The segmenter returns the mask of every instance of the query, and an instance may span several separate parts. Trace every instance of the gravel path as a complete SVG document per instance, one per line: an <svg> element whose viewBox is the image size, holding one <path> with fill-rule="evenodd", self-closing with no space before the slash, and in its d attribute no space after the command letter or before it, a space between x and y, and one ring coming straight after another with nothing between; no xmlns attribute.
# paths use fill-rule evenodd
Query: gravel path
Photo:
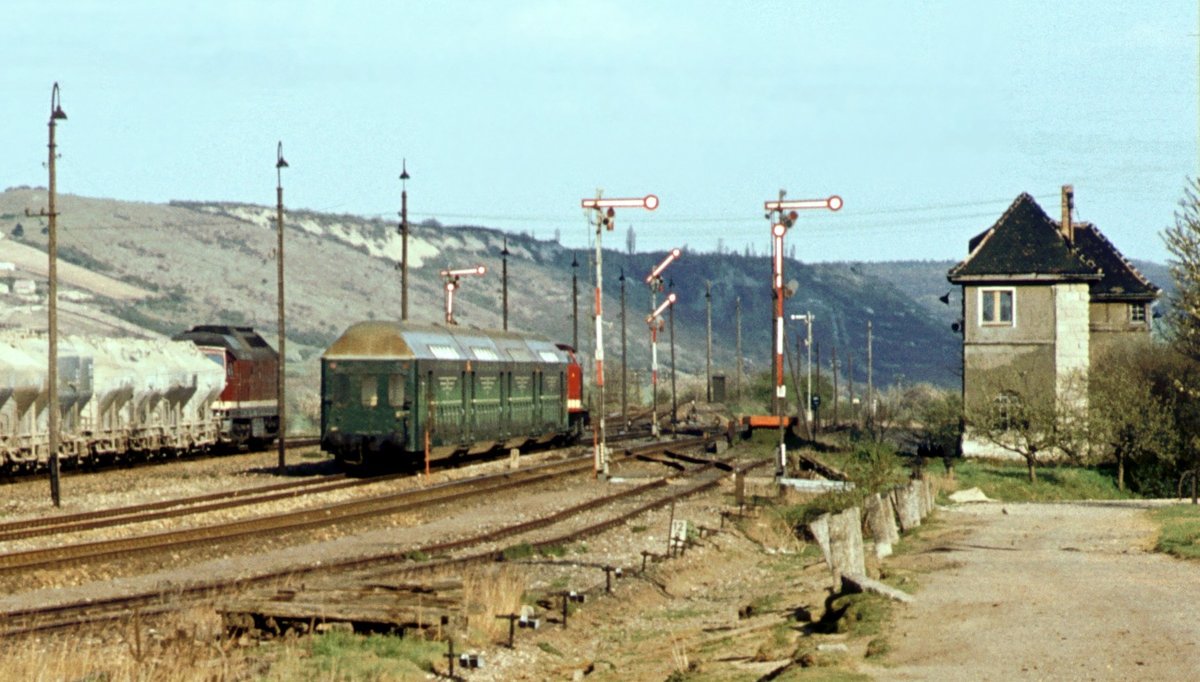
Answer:
<svg viewBox="0 0 1200 682"><path fill-rule="evenodd" d="M1200 601L1200 566L1149 552L1155 530L1142 509L1124 504L1091 505L990 503L959 507L943 512L951 523L971 526L965 536L933 550L948 561L945 568L924 576L916 604L902 610L890 640L892 647L886 666L868 670L873 677L883 680L1162 680L1193 679L1200 667L1200 621L1192 611Z"/></svg>

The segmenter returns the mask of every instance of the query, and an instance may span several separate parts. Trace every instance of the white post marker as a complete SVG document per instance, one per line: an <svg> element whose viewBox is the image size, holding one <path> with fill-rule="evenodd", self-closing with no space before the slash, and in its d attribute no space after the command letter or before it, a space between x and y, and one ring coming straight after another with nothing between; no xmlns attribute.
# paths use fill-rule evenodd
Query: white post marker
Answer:
<svg viewBox="0 0 1200 682"><path fill-rule="evenodd" d="M486 272L486 268L483 264L468 268L452 269L446 269L439 271L444 280L445 302L445 324L456 325L453 315L453 306L454 292L459 288L459 277L464 276L483 276Z"/></svg>
<svg viewBox="0 0 1200 682"><path fill-rule="evenodd" d="M647 210L655 210L660 202L656 195L651 194L638 198L601 198L599 191L594 199L581 199L581 208L592 210L595 221L596 237L595 325L595 340L596 384L599 395L598 408L599 418L594 429L594 474L598 477L601 472L607 477L609 473L609 466L606 442L605 421L603 364L604 356L602 321L602 236L604 231L611 231L615 227L615 208L641 208Z"/></svg>
<svg viewBox="0 0 1200 682"><path fill-rule="evenodd" d="M777 464L777 476L781 477L785 474L786 450L784 440L783 405L786 394L786 387L784 383L784 318L784 258L783 239L798 217L797 210L814 209L840 210L843 206L843 199L837 194L821 199L783 200L787 192L781 189L778 200L764 202L767 219L772 222L773 264L773 291L775 299L775 355L774 359L776 383L775 401L779 430L779 460Z"/></svg>

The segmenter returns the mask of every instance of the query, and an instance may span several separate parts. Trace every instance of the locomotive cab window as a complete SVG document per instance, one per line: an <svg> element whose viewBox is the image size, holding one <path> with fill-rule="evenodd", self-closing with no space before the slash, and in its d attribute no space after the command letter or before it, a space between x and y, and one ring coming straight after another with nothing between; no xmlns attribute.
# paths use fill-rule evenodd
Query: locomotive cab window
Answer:
<svg viewBox="0 0 1200 682"><path fill-rule="evenodd" d="M403 407L405 400L405 376L398 374L390 374L388 381L388 402L391 407Z"/></svg>
<svg viewBox="0 0 1200 682"><path fill-rule="evenodd" d="M376 377L372 376L363 376L361 379L361 402L363 407L372 408L376 407L378 403L378 390Z"/></svg>

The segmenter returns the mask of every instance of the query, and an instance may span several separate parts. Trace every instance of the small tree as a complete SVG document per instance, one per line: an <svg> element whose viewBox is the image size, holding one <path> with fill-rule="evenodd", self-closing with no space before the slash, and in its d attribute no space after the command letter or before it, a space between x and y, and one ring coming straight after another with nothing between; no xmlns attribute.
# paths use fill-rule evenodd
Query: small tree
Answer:
<svg viewBox="0 0 1200 682"><path fill-rule="evenodd" d="M976 405L969 408L966 415L966 423L974 435L991 444L1022 457L1026 463L1030 483L1037 483L1036 468L1044 456L1056 453L1075 459L1082 459L1088 447L1086 403L1079 401L1080 391L1069 388L1061 393L1053 388L1049 390L1037 390L1031 386L1026 373L1019 373L1015 379L1008 378L987 382L991 390L987 393L995 398L988 406ZM1068 383L1077 386L1082 382L1077 378Z"/></svg>
<svg viewBox="0 0 1200 682"><path fill-rule="evenodd" d="M636 248L636 235L633 226L629 225L626 235L626 249L628 255L634 255Z"/></svg>
<svg viewBox="0 0 1200 682"><path fill-rule="evenodd" d="M1151 348L1150 342L1115 349L1106 355L1100 364L1105 371L1095 373L1090 385L1089 431L1094 442L1102 446L1104 455L1117 463L1117 487L1124 491L1127 468L1132 464L1169 464L1174 461L1178 442L1173 409L1168 397L1156 394L1150 373L1154 370L1144 364L1158 362L1164 350Z"/></svg>
<svg viewBox="0 0 1200 682"><path fill-rule="evenodd" d="M1168 324L1173 345L1181 352L1193 359L1200 359L1200 184L1193 178L1185 188L1184 195L1174 216L1174 226L1164 231L1162 236L1173 259L1169 261L1170 274L1176 287L1171 297L1171 308Z"/></svg>
<svg viewBox="0 0 1200 682"><path fill-rule="evenodd" d="M963 414L961 397L957 392L943 391L926 391L918 393L914 391L911 396L912 412L912 420L906 432L907 446L914 450L918 458L939 457L944 461L948 472L952 472L952 458L960 455L961 433L963 425Z"/></svg>

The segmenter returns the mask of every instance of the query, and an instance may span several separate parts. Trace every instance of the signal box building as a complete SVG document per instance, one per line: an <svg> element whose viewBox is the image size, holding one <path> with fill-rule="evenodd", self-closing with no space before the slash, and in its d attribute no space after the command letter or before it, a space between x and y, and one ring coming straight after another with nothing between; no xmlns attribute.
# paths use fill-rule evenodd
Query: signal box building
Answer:
<svg viewBox="0 0 1200 682"><path fill-rule="evenodd" d="M1100 370L1107 350L1127 341L1149 339L1152 304L1160 293L1093 224L1072 220L1073 191L1070 185L1062 187L1061 221L1053 221L1028 193L1021 193L993 226L969 241L969 256L949 271L948 281L963 288L963 403L968 415L1003 409L1007 400L1050 399L1086 404L1088 374ZM1005 456L1004 452L972 436L969 425L962 444L965 456Z"/></svg>

